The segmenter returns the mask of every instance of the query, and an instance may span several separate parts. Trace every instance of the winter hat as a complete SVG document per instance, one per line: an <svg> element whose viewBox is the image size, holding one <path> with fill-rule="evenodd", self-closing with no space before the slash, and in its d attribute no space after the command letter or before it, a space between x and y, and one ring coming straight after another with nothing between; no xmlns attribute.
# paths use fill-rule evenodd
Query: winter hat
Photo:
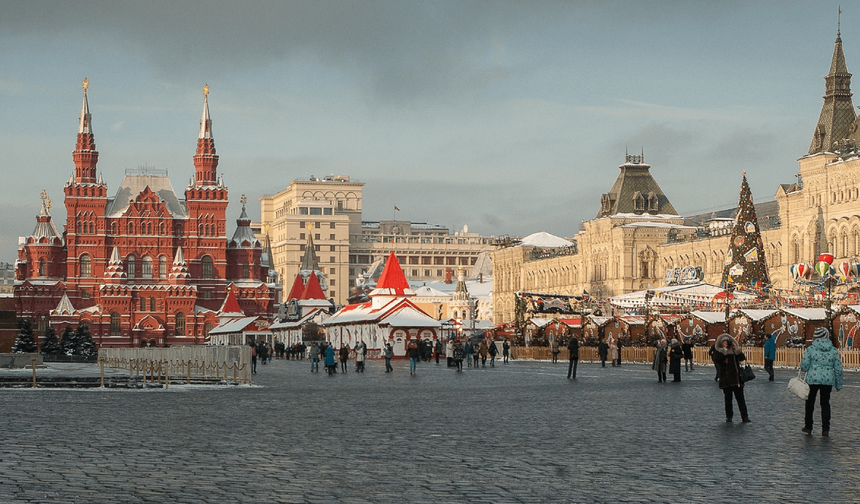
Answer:
<svg viewBox="0 0 860 504"><path fill-rule="evenodd" d="M816 328L813 334L813 338L815 339L824 338L829 338L830 335L828 329L824 327L820 327Z"/></svg>

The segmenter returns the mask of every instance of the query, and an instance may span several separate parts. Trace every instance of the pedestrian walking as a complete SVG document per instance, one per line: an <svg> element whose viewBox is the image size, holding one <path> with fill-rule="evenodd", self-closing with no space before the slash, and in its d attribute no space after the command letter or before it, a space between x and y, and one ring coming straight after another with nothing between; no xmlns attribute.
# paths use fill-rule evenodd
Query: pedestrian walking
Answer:
<svg viewBox="0 0 860 504"><path fill-rule="evenodd" d="M346 344L342 344L340 349L338 353L340 363L341 371L345 373L347 372L347 363L349 359L350 351L350 347Z"/></svg>
<svg viewBox="0 0 860 504"><path fill-rule="evenodd" d="M252 374L256 374L257 356L256 346L253 342L249 342L249 346L251 347L251 366Z"/></svg>
<svg viewBox="0 0 860 504"><path fill-rule="evenodd" d="M833 387L838 391L843 387L843 368L839 353L834 346L830 338L830 332L825 327L819 327L814 331L812 344L806 349L800 364L801 371L807 372L806 381L810 390L805 406L805 423L802 432L811 434L813 426L813 418L816 396L820 395L822 431L822 436L828 436L831 424L831 413L830 398Z"/></svg>
<svg viewBox="0 0 860 504"><path fill-rule="evenodd" d="M410 375L416 375L417 371L417 362L421 355L419 346L417 340L410 340L410 341L407 347L407 355L409 359L410 367Z"/></svg>
<svg viewBox="0 0 860 504"><path fill-rule="evenodd" d="M552 363L557 363L558 361L558 356L560 352L559 343L557 339L554 339L551 345Z"/></svg>
<svg viewBox="0 0 860 504"><path fill-rule="evenodd" d="M576 371L578 363L579 355L579 342L575 335L572 335L568 343L567 348L569 352L569 367L567 377L569 379L576 379Z"/></svg>
<svg viewBox="0 0 860 504"><path fill-rule="evenodd" d="M601 363L601 367L605 367L605 363L608 357L609 346L605 338L599 342L598 347L598 353Z"/></svg>
<svg viewBox="0 0 860 504"><path fill-rule="evenodd" d="M320 355L321 350L316 342L313 342L310 348L309 353L309 359L311 363L311 372L318 372L319 369Z"/></svg>
<svg viewBox="0 0 860 504"><path fill-rule="evenodd" d="M489 349L488 343L486 339L483 339L479 346L479 353L481 357L481 363L482 367L486 367L486 363L488 355Z"/></svg>
<svg viewBox="0 0 860 504"><path fill-rule="evenodd" d="M669 371L673 376L673 382L681 382L681 363L683 356L683 351L680 342L673 337L669 354L670 362Z"/></svg>
<svg viewBox="0 0 860 504"><path fill-rule="evenodd" d="M494 364L496 356L498 352L498 350L495 341L491 340L489 342L489 347L488 352L489 350L490 361L491 367L494 367Z"/></svg>
<svg viewBox="0 0 860 504"><path fill-rule="evenodd" d="M507 363L509 362L510 350L510 345L509 341L505 338L503 345L503 363Z"/></svg>
<svg viewBox="0 0 860 504"><path fill-rule="evenodd" d="M616 339L617 355L617 366L621 366L622 356L622 350L623 346L622 341L622 337L621 339L620 337Z"/></svg>
<svg viewBox="0 0 860 504"><path fill-rule="evenodd" d="M366 344L361 340L355 347L355 360L356 372L363 373L365 369L365 365L367 349Z"/></svg>
<svg viewBox="0 0 860 504"><path fill-rule="evenodd" d="M457 372L462 372L463 366L463 361L466 354L463 345L458 343L454 345L453 344L452 355L453 362L457 369Z"/></svg>
<svg viewBox="0 0 860 504"><path fill-rule="evenodd" d="M325 360L325 367L329 375L337 374L337 367L335 355L335 352L331 344L326 345L324 352Z"/></svg>
<svg viewBox="0 0 860 504"><path fill-rule="evenodd" d="M726 422L732 422L733 416L733 404L732 395L737 402L740 414L744 423L750 422L744 396L743 383L740 378L740 363L746 361L745 355L737 341L729 335L724 333L717 337L715 344L714 362L720 369L719 387L723 390L725 404Z"/></svg>
<svg viewBox="0 0 860 504"><path fill-rule="evenodd" d="M386 373L392 372L393 368L391 365L391 360L393 356L393 350L390 343L386 343L385 348L384 346L383 352L385 363Z"/></svg>
<svg viewBox="0 0 860 504"><path fill-rule="evenodd" d="M614 339L610 336L607 336L607 342L609 353L609 359L611 362L611 366L614 367L616 366L616 361L618 352L618 348L616 347Z"/></svg>
<svg viewBox="0 0 860 504"><path fill-rule="evenodd" d="M684 361L684 365L685 371L693 371L693 354L692 350L693 346L692 341L690 337L685 337L682 345L682 349Z"/></svg>
<svg viewBox="0 0 860 504"><path fill-rule="evenodd" d="M452 367L453 363L454 344L453 340L449 338L445 345L445 352L447 363L447 367Z"/></svg>
<svg viewBox="0 0 860 504"><path fill-rule="evenodd" d="M469 340L467 340L463 342L463 348L466 355L467 368L472 366L472 348L470 344Z"/></svg>
<svg viewBox="0 0 860 504"><path fill-rule="evenodd" d="M769 381L774 381L774 370L773 365L776 355L776 338L775 333L771 333L764 343L764 368L769 376Z"/></svg>
<svg viewBox="0 0 860 504"><path fill-rule="evenodd" d="M665 339L661 339L657 344L655 355L652 365L652 369L656 371L658 375L658 383L664 383L667 379L666 375L667 363L667 343Z"/></svg>

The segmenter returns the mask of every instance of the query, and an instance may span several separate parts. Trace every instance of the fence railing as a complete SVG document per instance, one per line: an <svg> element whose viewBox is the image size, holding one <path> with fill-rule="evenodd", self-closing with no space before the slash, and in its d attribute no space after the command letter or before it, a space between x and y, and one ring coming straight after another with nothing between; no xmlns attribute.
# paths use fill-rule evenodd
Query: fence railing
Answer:
<svg viewBox="0 0 860 504"><path fill-rule="evenodd" d="M655 347L623 347L621 354L622 362L653 363ZM776 352L775 366L782 367L797 368L806 349L800 348L779 348ZM550 347L512 347L512 358L518 359L551 360L552 354ZM839 350L844 369L860 370L860 350ZM762 347L744 347L743 351L749 363L754 366L764 366L764 352ZM709 347L693 347L693 363L700 365L711 365L712 361L708 353ZM580 347L579 354L580 361L599 362L597 347ZM557 359L567 361L569 354L568 349L561 349Z"/></svg>
<svg viewBox="0 0 860 504"><path fill-rule="evenodd" d="M107 348L99 350L99 361L103 368L128 369L130 377L142 377L144 382L148 380L152 383L163 383L168 388L170 381L184 381L188 383L195 381L229 381L235 383L251 383L251 352L249 346L185 346L164 348Z"/></svg>

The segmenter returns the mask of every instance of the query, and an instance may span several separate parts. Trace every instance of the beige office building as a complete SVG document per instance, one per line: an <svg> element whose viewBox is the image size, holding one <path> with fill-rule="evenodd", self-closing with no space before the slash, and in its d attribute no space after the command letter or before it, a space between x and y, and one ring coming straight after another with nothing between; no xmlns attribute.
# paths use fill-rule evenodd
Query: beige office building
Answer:
<svg viewBox="0 0 860 504"><path fill-rule="evenodd" d="M445 226L398 220L362 221L362 182L352 180L346 174L293 180L284 191L261 197L261 222L254 224L262 240L269 239L274 269L278 272L281 282L291 282L299 268L309 237L313 241L322 271L326 274L325 293L338 304L345 304L358 277L376 267L394 250L407 280L449 280L455 283L457 267L470 268L476 261L480 252L490 249L493 239L468 232L467 228L453 234ZM285 284L288 293L290 285Z"/></svg>

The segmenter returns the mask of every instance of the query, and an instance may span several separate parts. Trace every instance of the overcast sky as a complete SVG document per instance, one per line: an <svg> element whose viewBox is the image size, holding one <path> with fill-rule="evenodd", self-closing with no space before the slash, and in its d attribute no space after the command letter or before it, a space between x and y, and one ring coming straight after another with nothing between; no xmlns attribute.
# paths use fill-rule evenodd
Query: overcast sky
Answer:
<svg viewBox="0 0 860 504"><path fill-rule="evenodd" d="M571 238L581 221L595 217L602 194L610 189L627 150L644 153L655 178L680 214L689 214L736 205L743 170L747 172L755 201L772 200L778 184L794 182L798 158L806 153L819 114L836 33L838 2L658 1L537 1L503 2L436 1L238 2L233 1L55 2L5 0L0 7L0 148L3 178L0 195L0 261L14 261L18 236L33 232L42 188L48 191L60 229L64 218L63 185L72 172L83 77L90 79L88 94L101 172L113 196L126 169L144 165L167 170L180 197L192 173L205 82L211 86L209 101L220 171L230 191L229 233L238 214L240 194L248 195L250 217L259 219L259 196L280 191L293 179L342 173L364 183L364 220L397 218L469 229L484 235L526 235L540 230ZM843 6L842 35L849 71L860 72L860 6Z"/></svg>

